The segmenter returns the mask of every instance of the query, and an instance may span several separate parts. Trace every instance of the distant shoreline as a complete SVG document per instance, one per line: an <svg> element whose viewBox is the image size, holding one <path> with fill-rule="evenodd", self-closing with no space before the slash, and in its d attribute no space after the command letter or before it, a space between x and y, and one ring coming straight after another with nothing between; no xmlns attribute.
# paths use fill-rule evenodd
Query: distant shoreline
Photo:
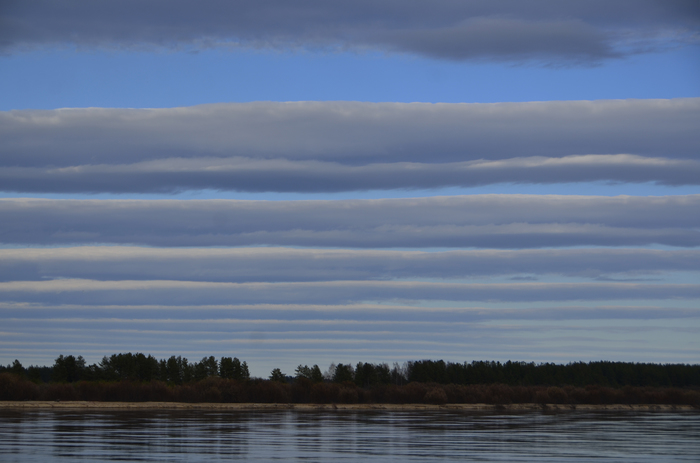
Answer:
<svg viewBox="0 0 700 463"><path fill-rule="evenodd" d="M216 410L220 411L287 410L314 411L352 410L365 411L379 410L388 411L433 411L437 410L452 411L513 411L676 411L700 411L691 405L649 404L537 404L532 403L495 405L491 404L448 404L442 405L420 404L307 404L259 403L192 403L170 402L106 402L84 401L0 401L0 409L20 409L95 410Z"/></svg>

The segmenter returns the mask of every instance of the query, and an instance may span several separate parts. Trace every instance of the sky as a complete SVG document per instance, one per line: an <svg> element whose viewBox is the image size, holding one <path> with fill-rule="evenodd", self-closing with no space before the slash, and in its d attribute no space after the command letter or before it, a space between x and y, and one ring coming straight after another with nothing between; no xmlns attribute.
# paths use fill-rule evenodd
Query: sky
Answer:
<svg viewBox="0 0 700 463"><path fill-rule="evenodd" d="M333 0L102 0L6 0L0 3L0 336L0 364L51 365L58 355L82 355L90 364L118 352L141 352L163 358L179 354L195 362L206 356L234 356L248 362L252 375L266 378L275 367L290 375L299 364L403 362L422 359L566 362L598 360L697 364L700 358L700 4L691 0L517 0Z"/></svg>

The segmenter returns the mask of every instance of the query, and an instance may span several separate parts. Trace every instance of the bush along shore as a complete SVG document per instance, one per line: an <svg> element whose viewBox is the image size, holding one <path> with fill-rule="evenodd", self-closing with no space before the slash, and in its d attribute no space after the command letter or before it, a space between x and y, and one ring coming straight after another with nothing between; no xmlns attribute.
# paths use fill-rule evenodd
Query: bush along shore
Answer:
<svg viewBox="0 0 700 463"><path fill-rule="evenodd" d="M292 377L275 368L268 378L251 378L247 363L231 357L207 357L192 363L181 357L158 360L149 355L127 353L105 357L99 364L87 365L82 357L60 356L52 367L23 367L19 361L0 369L0 401L69 401L297 404L489 404L497 405L520 404L564 404L575 405L644 404L700 406L700 365L609 362L571 363L566 365L517 362L489 362L455 363L426 360L390 365L365 363L332 365L323 373L318 366L299 365Z"/></svg>

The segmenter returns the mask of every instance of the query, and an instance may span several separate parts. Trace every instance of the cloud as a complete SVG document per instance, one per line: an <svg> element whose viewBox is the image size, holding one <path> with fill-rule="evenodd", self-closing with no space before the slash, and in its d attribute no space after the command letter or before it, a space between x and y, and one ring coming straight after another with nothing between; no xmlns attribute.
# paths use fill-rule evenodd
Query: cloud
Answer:
<svg viewBox="0 0 700 463"><path fill-rule="evenodd" d="M385 162L439 163L540 156L557 157L571 155L628 153L643 156L698 159L697 147L700 141L696 128L700 115L700 97L668 100L615 100L508 103L383 103L339 102L263 102L214 104L180 108L140 109L90 108L46 110L19 110L0 112L1 165L5 167L67 167L83 165L126 164L170 158L235 158L333 161L351 165Z"/></svg>
<svg viewBox="0 0 700 463"><path fill-rule="evenodd" d="M255 361L283 362L346 360L337 356L377 356L380 361L478 352L487 357L515 352L542 360L568 355L575 360L625 354L627 359L695 359L700 287L687 274L667 276L667 272L699 272L698 249L605 249L659 244L687 248L700 246L700 196L618 197L480 195L465 197L351 201L113 201L0 200L0 243L9 247L111 244L144 246L82 246L71 248L3 249L0 255L0 352L4 358L19 353L67 353L103 355L121 350L235 355ZM54 193L165 193L202 189L237 191L317 192L464 187L497 183L648 182L670 185L699 185L700 98L669 100L579 101L487 104L411 104L342 102L246 103L159 109L96 108L0 112L0 187L3 191ZM640 0L601 1L373 0L302 1L148 0L8 0L0 3L0 55L71 46L83 50L194 51L212 47L254 50L390 53L444 60L588 66L672 47L699 44L700 12L697 2ZM494 248L436 252L383 250L379 248L455 248ZM442 282L475 277L506 277L489 284ZM641 275L659 275L659 282L630 280ZM191 249L187 246L222 246L226 249ZM556 249L569 246L601 246L594 249ZM510 309L463 308L477 304ZM578 278L575 283L562 283L562 276Z"/></svg>
<svg viewBox="0 0 700 463"><path fill-rule="evenodd" d="M479 284L379 281L351 281L276 283L225 283L146 280L99 281L93 280L62 279L46 281L20 281L0 283L0 296L6 301L16 301L64 304L149 304L160 303L174 305L209 304L252 304L256 303L339 304L367 301L418 300L518 302L549 301L587 301L629 299L655 300L674 299L700 299L700 285L686 284L594 283L505 283Z"/></svg>
<svg viewBox="0 0 700 463"><path fill-rule="evenodd" d="M504 321L525 320L606 320L610 319L629 320L644 320L700 318L700 309L668 306L602 305L516 308L456 307L432 307L379 304L335 304L331 305L309 304L195 305L93 305L19 303L0 302L0 308L6 316L8 323L25 323L38 322L49 324L60 321L67 323L87 323L97 321L108 323L118 320L129 321L135 324L142 322L167 324L248 323L329 325L394 324L464 324L498 320ZM169 318L162 318L165 313Z"/></svg>
<svg viewBox="0 0 700 463"><path fill-rule="evenodd" d="M320 192L378 189L439 188L449 186L472 186L504 182L527 183L552 183L602 181L663 183L668 185L699 184L700 172L698 122L700 118L700 98L665 100L618 100L484 104L366 103L342 102L254 103L225 104L163 109L105 109L97 108L0 112L0 183L4 191L31 192L174 192L189 189L210 189L243 191Z"/></svg>
<svg viewBox="0 0 700 463"><path fill-rule="evenodd" d="M591 320L598 319L643 320L700 318L700 309L668 306L605 305L514 308L470 307L427 307L411 305L365 304L267 304L261 303L246 305L161 305L103 305L99 304L83 305L46 303L0 302L0 307L9 323L23 323L40 322L49 324L59 321L80 323L94 321L128 320L138 325L140 321L169 324L189 324L255 322L268 323L315 324L319 325L390 323L463 324L497 320L505 321L520 320ZM167 313L168 319L162 317Z"/></svg>
<svg viewBox="0 0 700 463"><path fill-rule="evenodd" d="M487 0L455 1L385 0L381 1L357 0L288 2L283 0L249 0L233 2L221 0L202 0L195 3L184 0L109 0L97 2L86 0L68 0L60 2L11 0L3 3L0 47L9 52L35 47L73 44L81 47L174 48L198 49L218 46L284 49L378 51L403 53L447 60L536 61L550 63L589 63L668 46L696 42L700 10L694 2L664 0L571 1L539 0L524 2L512 0L495 3Z"/></svg>
<svg viewBox="0 0 700 463"><path fill-rule="evenodd" d="M140 351L163 357L181 354L193 360L210 355L235 355L249 362L253 374L267 376L272 368L294 369L300 363L317 363L322 366L335 362L389 362L428 357L467 361L472 359L574 361L605 358L630 361L693 362L697 355L696 342L700 310L661 306L566 306L524 309L440 308L377 305L323 306L316 305L258 304L246 306L222 305L89 306L14 304L0 303L4 323L0 335L0 354L9 359L19 358L25 365L34 363L51 365L58 354L85 355L89 362L97 362L105 355L117 352ZM648 342L649 335L665 340L657 345Z"/></svg>
<svg viewBox="0 0 700 463"><path fill-rule="evenodd" d="M69 248L27 249L4 249L0 261L0 281L35 280L60 278L106 280L148 280L155 277L169 280L224 282L328 281L333 280L382 280L404 278L456 278L521 274L556 275L596 278L602 275L621 274L632 276L673 271L700 271L700 250L602 249L557 249L508 251L502 250L468 250L433 252L409 251L295 249L290 248L172 249L113 246L102 247L82 246Z"/></svg>
<svg viewBox="0 0 700 463"><path fill-rule="evenodd" d="M532 157L493 161L474 161L438 164L401 162L352 166L337 163L313 161L255 160L245 158L167 159L127 165L92 165L58 168L0 168L0 183L4 191L19 192L72 193L173 193L185 190L201 190L206 189L254 192L302 192L309 193L365 190L424 189L456 186L469 187L498 183L538 183L543 184L606 181L633 183L652 182L669 185L700 185L700 161L647 158L630 155L588 155L559 158Z"/></svg>
<svg viewBox="0 0 700 463"><path fill-rule="evenodd" d="M578 245L621 246L636 246L656 243L675 246L700 246L699 217L700 195L653 197L607 197L520 195L473 195L406 199L318 201L158 200L79 200L0 199L0 241L7 244L115 243L160 246L220 246L285 245L323 247L479 247L505 248L553 247Z"/></svg>

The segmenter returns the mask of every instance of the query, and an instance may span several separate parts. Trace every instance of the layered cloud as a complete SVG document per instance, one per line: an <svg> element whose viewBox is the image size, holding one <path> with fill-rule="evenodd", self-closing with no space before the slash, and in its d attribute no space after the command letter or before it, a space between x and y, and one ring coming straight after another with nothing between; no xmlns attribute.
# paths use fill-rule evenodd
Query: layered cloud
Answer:
<svg viewBox="0 0 700 463"><path fill-rule="evenodd" d="M287 245L325 247L474 247L512 248L600 245L632 246L654 244L677 246L700 246L699 195L655 197L605 197L518 195L474 195L405 199L323 201L156 200L74 200L0 199L0 241L7 244L130 243L157 246L206 246Z"/></svg>
<svg viewBox="0 0 700 463"><path fill-rule="evenodd" d="M408 199L260 201L222 200L0 199L0 360L50 364L58 354L83 355L91 362L114 352L141 351L161 356L233 355L248 361L255 376L279 367L289 374L298 363L397 361L421 358L523 360L618 360L697 362L700 327L700 196L636 196L473 195ZM695 188L700 182L700 97L666 100L618 100L475 104L324 102L254 102L157 109L92 108L0 111L0 192L43 194L168 194L194 190L240 192L322 193L385 190L441 189L500 184L559 184L563 193L572 182L641 183ZM503 0L333 0L99 0L0 0L0 54L31 62L44 53L21 53L66 48L81 51L195 51L207 49L370 53L372 57L400 55L442 60L558 66L591 65L686 46L685 57L700 45L700 5L691 0Z"/></svg>
<svg viewBox="0 0 700 463"><path fill-rule="evenodd" d="M3 249L0 264L0 281L37 280L60 278L106 280L149 280L155 275L166 280L222 282L277 282L349 280L382 280L416 278L445 279L526 274L595 278L614 276L627 278L662 274L666 272L700 272L700 250L604 249L489 250L468 250L433 252L411 251L295 249L290 248L172 249L132 247L100 247L82 246L69 248L25 249Z"/></svg>
<svg viewBox="0 0 700 463"><path fill-rule="evenodd" d="M310 359L323 367L333 362L353 363L358 360L377 362L411 360L424 357L450 359L461 361L465 359L513 359L515 351L519 360L536 360L545 358L559 362L607 359L650 362L693 362L697 351L692 348L693 338L698 332L684 328L693 318L671 319L659 327L659 320L607 319L579 324L563 321L525 321L433 323L406 320L393 322L359 321L346 323L323 320L307 322L284 319L257 319L223 318L204 320L144 319L109 319L91 317L70 319L48 318L43 320L9 319L0 346L0 354L6 356L20 356L28 363L51 363L55 357L46 352L74 352L99 360L105 353L134 351L134 346L146 346L149 352L164 358L175 352L183 352L193 361L205 355L234 355L248 360L253 375L267 377L271 369L281 367L285 373L292 373L297 365ZM672 334L669 341L650 348L649 336L660 337Z"/></svg>
<svg viewBox="0 0 700 463"><path fill-rule="evenodd" d="M475 161L437 164L400 162L351 166L331 162L275 160L257 160L246 158L165 159L128 165L92 165L58 168L28 168L16 167L0 168L0 183L5 191L20 192L64 193L172 193L184 190L202 190L207 189L255 192L288 192L311 193L365 190L426 189L456 186L469 187L498 183L535 183L544 184L605 181L631 183L651 182L668 185L700 185L700 161L651 158L629 155L585 155L559 158L532 157L492 161Z"/></svg>
<svg viewBox="0 0 700 463"><path fill-rule="evenodd" d="M389 325L397 326L418 324L431 325L465 324L494 321L541 321L699 319L700 309L675 307L671 305L557 305L544 307L534 304L527 308L496 308L492 306L429 307L413 305L375 304L293 304L185 305L142 304L138 305L91 305L27 303L7 302L2 301L0 308L9 320L15 323L38 322L43 321L49 325L57 321L87 323L97 322L110 323L158 323L176 325L238 324L254 330L250 325L311 325L321 328L333 325L347 327L366 325L384 326ZM163 314L167 314L171 317L163 320Z"/></svg>
<svg viewBox="0 0 700 463"><path fill-rule="evenodd" d="M694 362L697 355L697 323L700 311L663 305L649 306L592 306L589 300L586 305L539 307L521 309L463 308L434 308L381 305L271 305L267 304L206 306L196 305L140 305L134 306L13 304L0 302L3 319L0 355L12 358L20 356L25 363L51 364L58 353L70 352L99 360L104 354L142 350L162 357L181 352L194 361L205 355L234 355L247 360L254 375L266 377L273 367L291 373L299 363L312 361L324 367L332 362L372 361L377 362L410 360L428 357L461 361L475 359L501 359L574 361L608 359L668 362ZM651 338L664 341L648 342Z"/></svg>
<svg viewBox="0 0 700 463"><path fill-rule="evenodd" d="M16 51L29 47L73 44L83 47L120 47L135 48L174 47L197 48L223 46L287 49L363 50L405 53L439 59L517 61L532 60L563 63L589 63L696 41L700 19L700 10L694 1L660 0L571 1L541 0L524 3L516 0L493 2L487 0L453 1L390 0L372 1L356 0L291 2L280 0L250 0L231 2L220 0L185 1L125 0L89 1L11 0L3 2L0 46L6 51Z"/></svg>
<svg viewBox="0 0 700 463"><path fill-rule="evenodd" d="M121 304L125 305L162 303L171 305L280 303L307 304L345 304L355 302L409 300L520 302L547 301L592 301L626 299L659 300L668 299L700 299L700 285L692 284L589 283L534 283L480 284L379 281L353 281L274 283L213 283L209 282L155 281L105 281L60 279L47 281L0 282L0 296L4 301L49 302L64 304Z"/></svg>
<svg viewBox="0 0 700 463"><path fill-rule="evenodd" d="M625 100L484 104L423 104L324 102L226 104L166 109L77 109L0 112L0 184L4 191L26 192L137 193L207 189L264 192L329 192L363 190L433 188L501 183L557 183L602 181L625 182L653 182L670 185L698 185L700 174L698 123L700 119L700 98L668 100Z"/></svg>

